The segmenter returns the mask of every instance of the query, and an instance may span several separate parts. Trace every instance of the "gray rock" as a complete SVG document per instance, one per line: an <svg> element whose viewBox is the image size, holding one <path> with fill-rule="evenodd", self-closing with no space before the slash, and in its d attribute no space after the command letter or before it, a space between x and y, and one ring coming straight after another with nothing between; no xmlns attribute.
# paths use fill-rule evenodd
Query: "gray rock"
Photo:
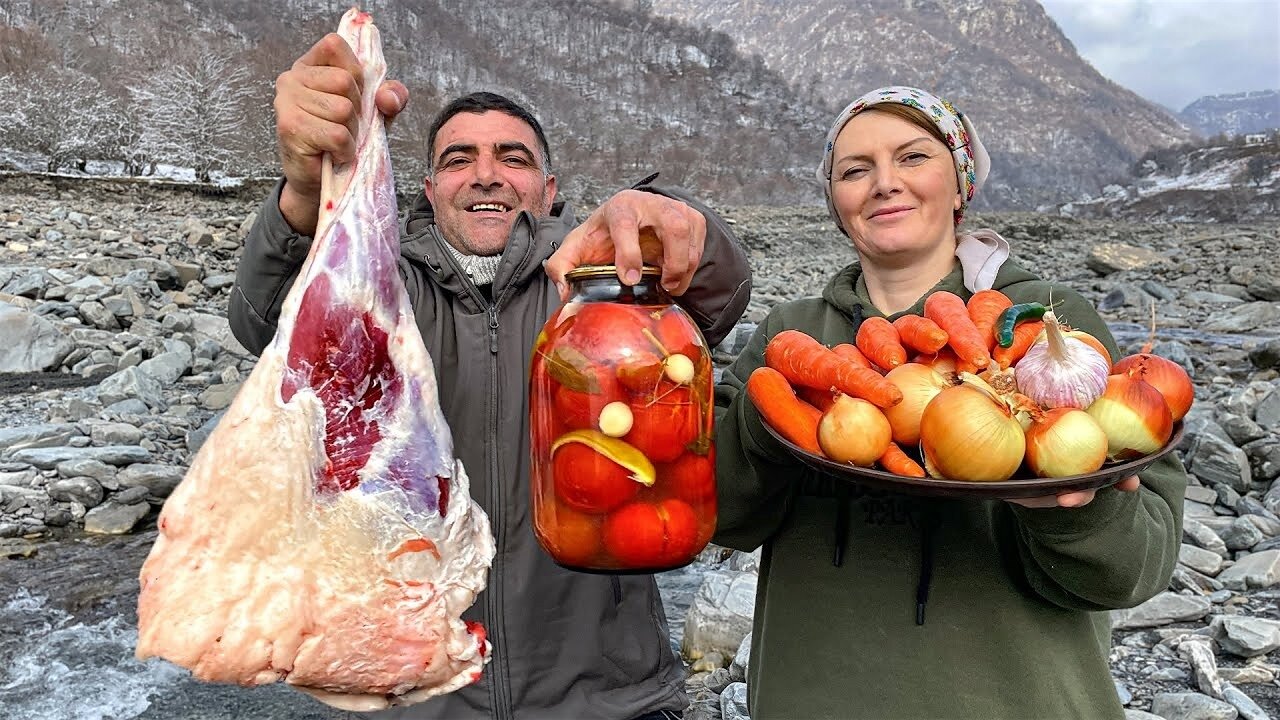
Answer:
<svg viewBox="0 0 1280 720"><path fill-rule="evenodd" d="M731 683L721 695L721 713L723 720L751 720L748 711L748 696L746 683Z"/></svg>
<svg viewBox="0 0 1280 720"><path fill-rule="evenodd" d="M179 341L166 341L167 352L140 363L139 369L151 376L163 385L172 385L190 369L193 359L193 355L189 346Z"/></svg>
<svg viewBox="0 0 1280 720"><path fill-rule="evenodd" d="M76 345L52 323L44 318L5 302L0 302L0 337L6 338L0 345L0 372L39 372L57 369Z"/></svg>
<svg viewBox="0 0 1280 720"><path fill-rule="evenodd" d="M714 650L726 656L734 655L746 635L751 631L757 578L754 573L735 573L712 569L705 576L687 612L681 650L686 657L696 657Z"/></svg>
<svg viewBox="0 0 1280 720"><path fill-rule="evenodd" d="M1152 698L1152 713L1166 720L1235 720L1239 714L1237 709L1229 703L1198 693L1159 693Z"/></svg>
<svg viewBox="0 0 1280 720"><path fill-rule="evenodd" d="M53 469L60 463L71 460L93 459L113 465L128 465L151 460L151 453L141 446L118 446L77 448L64 446L49 448L35 448L18 451L12 454L11 459L29 464L41 469Z"/></svg>
<svg viewBox="0 0 1280 720"><path fill-rule="evenodd" d="M1265 341L1251 350L1248 355L1250 361L1256 368L1263 369L1280 368L1280 338Z"/></svg>
<svg viewBox="0 0 1280 720"><path fill-rule="evenodd" d="M1256 273L1247 286L1248 293L1260 300L1276 302L1280 300L1280 276L1272 274Z"/></svg>
<svg viewBox="0 0 1280 720"><path fill-rule="evenodd" d="M1217 579L1230 589L1241 591L1249 589L1270 587L1280 582L1280 550L1269 550L1256 553L1240 559L1232 566L1221 572Z"/></svg>
<svg viewBox="0 0 1280 720"><path fill-rule="evenodd" d="M186 441L189 452L193 455L199 451L225 413L225 411L220 411L195 430L189 432L186 436Z"/></svg>
<svg viewBox="0 0 1280 720"><path fill-rule="evenodd" d="M734 681L745 681L748 668L751 650L752 634L749 632L744 638L737 651L729 667L730 672Z"/></svg>
<svg viewBox="0 0 1280 720"><path fill-rule="evenodd" d="M94 327L105 330L119 330L121 326L118 317L99 301L93 300L82 303L78 308L78 313L85 322Z"/></svg>
<svg viewBox="0 0 1280 720"><path fill-rule="evenodd" d="M55 469L59 476L64 478L81 477L90 477L108 489L113 489L119 486L113 483L118 468L95 459L86 458L69 460L57 464ZM106 483L112 483L108 487Z"/></svg>
<svg viewBox="0 0 1280 720"><path fill-rule="evenodd" d="M112 502L91 509L85 516L85 532L95 534L125 534L131 531L138 522L150 512L150 505L145 502L127 505L123 505Z"/></svg>
<svg viewBox="0 0 1280 720"><path fill-rule="evenodd" d="M1231 413L1223 412L1219 423L1235 445L1243 447L1247 443L1266 436L1268 432L1251 419Z"/></svg>
<svg viewBox="0 0 1280 720"><path fill-rule="evenodd" d="M1251 469L1244 451L1229 442L1225 442L1212 435L1204 435L1198 441L1188 463L1190 472L1194 474L1203 485L1210 486L1214 483L1222 483L1242 493L1246 492L1250 489Z"/></svg>
<svg viewBox="0 0 1280 720"><path fill-rule="evenodd" d="M93 425L90 429L90 438L95 445L136 445L141 441L143 434L141 430L132 424L119 422L108 422Z"/></svg>
<svg viewBox="0 0 1280 720"><path fill-rule="evenodd" d="M1206 598L1189 596L1170 592L1163 592L1136 607L1111 611L1111 617L1113 630L1156 627L1173 623L1200 619L1208 615L1212 608L1211 604Z"/></svg>
<svg viewBox="0 0 1280 720"><path fill-rule="evenodd" d="M164 409L167 405L163 396L163 387L158 380L136 367L130 367L119 371L102 381L98 386L98 398L106 406L125 400L134 399L144 402L148 408Z"/></svg>
<svg viewBox="0 0 1280 720"><path fill-rule="evenodd" d="M223 410L231 404L240 388L240 383L231 384L219 383L210 386L200 393L199 399L201 407L210 410Z"/></svg>
<svg viewBox="0 0 1280 720"><path fill-rule="evenodd" d="M1224 542L1213 530L1206 525L1194 519L1185 518L1183 525L1184 540L1189 540L1197 546L1215 553L1225 558L1228 552Z"/></svg>
<svg viewBox="0 0 1280 720"><path fill-rule="evenodd" d="M1125 270L1134 270L1166 263L1166 258L1151 250L1121 243L1097 243L1090 250L1085 263L1089 268L1103 275Z"/></svg>
<svg viewBox="0 0 1280 720"><path fill-rule="evenodd" d="M138 503L148 499L150 492L146 486L135 486L124 489L117 493L111 498L113 502L122 505L126 505Z"/></svg>
<svg viewBox="0 0 1280 720"><path fill-rule="evenodd" d="M1280 387L1273 390L1263 398L1255 408L1254 420L1258 425L1272 433L1280 433Z"/></svg>
<svg viewBox="0 0 1280 720"><path fill-rule="evenodd" d="M1245 720L1271 720L1271 716L1249 697L1232 684L1227 683L1223 693L1223 700L1235 707L1239 713L1239 717Z"/></svg>
<svg viewBox="0 0 1280 720"><path fill-rule="evenodd" d="M146 487L152 495L158 498L166 498L181 481L185 473L185 468L167 465L146 463L139 463L127 467L120 471L117 478L122 487Z"/></svg>
<svg viewBox="0 0 1280 720"><path fill-rule="evenodd" d="M1248 617L1226 616L1216 616L1211 621L1210 628L1222 649L1235 655L1248 658L1263 655L1280 648L1280 621Z"/></svg>
<svg viewBox="0 0 1280 720"><path fill-rule="evenodd" d="M1223 557L1215 552L1184 543L1180 547L1179 558L1180 562L1197 571L1211 577L1216 575L1222 569Z"/></svg>
<svg viewBox="0 0 1280 720"><path fill-rule="evenodd" d="M1144 711L1125 708L1124 712L1125 716L1125 720L1167 720L1160 716Z"/></svg>
<svg viewBox="0 0 1280 720"><path fill-rule="evenodd" d="M1201 329L1216 332L1247 333L1261 327L1273 327L1280 323L1280 307L1271 302L1253 302L1242 304L1211 314L1206 322L1201 325Z"/></svg>
<svg viewBox="0 0 1280 720"><path fill-rule="evenodd" d="M24 449L62 446L79 433L75 425L55 423L51 424L29 425L10 428L0 428L0 457L7 457L13 452Z"/></svg>
<svg viewBox="0 0 1280 720"><path fill-rule="evenodd" d="M78 502L87 508L93 508L100 504L104 497L104 491L101 485L91 477L75 477L52 481L47 489L49 495L52 499L64 502Z"/></svg>
<svg viewBox="0 0 1280 720"><path fill-rule="evenodd" d="M1265 539L1264 533L1246 518L1235 518L1227 530L1221 533L1224 542L1229 550L1247 550Z"/></svg>

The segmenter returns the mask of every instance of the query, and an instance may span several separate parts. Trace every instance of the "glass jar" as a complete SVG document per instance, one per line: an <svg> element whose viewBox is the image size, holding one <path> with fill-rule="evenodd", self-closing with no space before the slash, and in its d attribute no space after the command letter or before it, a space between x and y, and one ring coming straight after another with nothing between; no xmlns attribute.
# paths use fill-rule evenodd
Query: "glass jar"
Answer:
<svg viewBox="0 0 1280 720"><path fill-rule="evenodd" d="M583 266L566 274L572 296L546 323L536 341L531 364L530 384L531 482L533 527L540 543L559 565L579 571L653 573L688 564L710 540L716 523L716 492L714 475L712 363L707 345L696 325L659 285L660 269L646 265L639 283L629 287L618 280L615 266Z"/></svg>

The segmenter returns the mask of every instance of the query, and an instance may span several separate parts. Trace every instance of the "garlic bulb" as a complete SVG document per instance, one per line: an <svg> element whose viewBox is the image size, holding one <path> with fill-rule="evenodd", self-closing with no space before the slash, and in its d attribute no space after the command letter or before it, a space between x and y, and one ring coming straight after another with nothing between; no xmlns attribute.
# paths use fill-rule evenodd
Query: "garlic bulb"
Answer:
<svg viewBox="0 0 1280 720"><path fill-rule="evenodd" d="M1044 314L1045 335L1035 342L1015 367L1015 377L1018 390L1046 408L1071 407L1085 409L1104 391L1110 369L1108 361L1092 347L1080 340L1065 336L1053 312L1049 311Z"/></svg>

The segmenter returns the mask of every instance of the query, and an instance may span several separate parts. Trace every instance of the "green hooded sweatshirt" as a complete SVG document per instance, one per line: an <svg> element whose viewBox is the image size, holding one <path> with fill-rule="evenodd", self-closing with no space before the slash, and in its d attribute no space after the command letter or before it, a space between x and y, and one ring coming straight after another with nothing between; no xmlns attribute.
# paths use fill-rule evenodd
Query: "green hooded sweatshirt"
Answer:
<svg viewBox="0 0 1280 720"><path fill-rule="evenodd" d="M1180 546L1185 471L1172 452L1141 475L1142 487L1137 493L1105 488L1084 508L1032 509L997 500L925 498L873 490L825 476L799 463L764 429L757 411L742 391L749 374L762 363L766 341L783 329L801 329L828 346L853 341L862 318L882 315L870 302L858 264L839 271L819 298L808 298L775 306L716 389L719 526L714 542L747 551L763 545L748 680L752 720L781 718L1034 720L1124 718L1108 666L1110 609L1133 607L1167 588ZM1091 305L1074 290L1044 281L1007 261L994 282L1014 303L1051 300L1062 320L1097 337L1119 359L1113 338ZM969 297L958 266L934 288ZM923 297L903 314L923 315Z"/></svg>

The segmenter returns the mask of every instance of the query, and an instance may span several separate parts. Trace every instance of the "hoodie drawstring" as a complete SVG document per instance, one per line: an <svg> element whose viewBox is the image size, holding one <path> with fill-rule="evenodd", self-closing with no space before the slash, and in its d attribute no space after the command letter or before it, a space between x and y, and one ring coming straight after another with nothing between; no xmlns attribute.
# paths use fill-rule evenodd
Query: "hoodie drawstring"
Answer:
<svg viewBox="0 0 1280 720"><path fill-rule="evenodd" d="M924 511L920 514L921 528L921 556L919 576L916 597L916 626L922 626L925 622L925 611L931 584L933 568L935 538L934 534L937 521L937 514L932 504L926 504Z"/></svg>

